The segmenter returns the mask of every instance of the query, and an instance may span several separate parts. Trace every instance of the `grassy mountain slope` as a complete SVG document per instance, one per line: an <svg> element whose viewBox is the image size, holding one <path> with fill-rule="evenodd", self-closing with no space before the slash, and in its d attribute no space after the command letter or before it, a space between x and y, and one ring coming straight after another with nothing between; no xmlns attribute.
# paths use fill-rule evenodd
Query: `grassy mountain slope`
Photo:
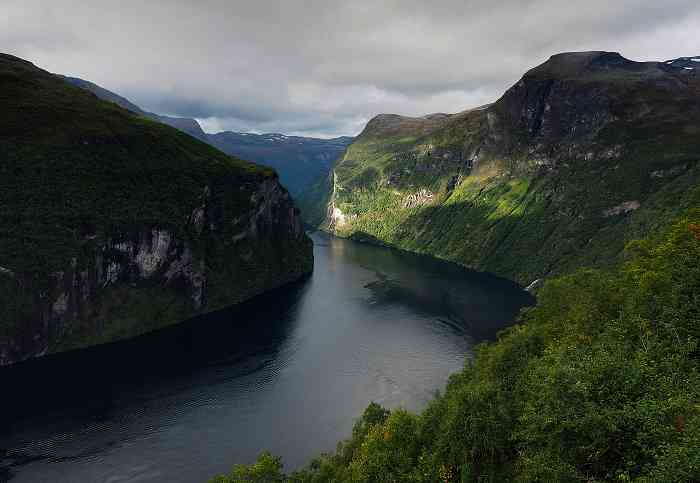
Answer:
<svg viewBox="0 0 700 483"><path fill-rule="evenodd" d="M76 77L62 76L68 83L89 91L96 95L100 99L114 103L132 112L178 129L196 138L206 142L207 135L202 129L200 125L195 119L167 116L162 115L146 111L129 100L94 83Z"/></svg>
<svg viewBox="0 0 700 483"><path fill-rule="evenodd" d="M663 63L636 63L610 52L561 54L529 72L495 104L453 115L440 114L417 119L385 114L373 119L336 165L326 191L320 183L302 201L308 222L318 222L320 212L325 212L323 226L337 234L437 256L473 268L494 272L524 283L586 264L606 265L617 259L626 241L653 231L662 222L693 203L688 190L700 181L700 71ZM330 201L323 209L324 196Z"/></svg>
<svg viewBox="0 0 700 483"><path fill-rule="evenodd" d="M538 294L538 305L526 311L521 323L503 332L497 342L479 347L475 361L451 378L444 393L436 396L422 413L416 415L401 409L388 411L372 403L355 425L351 438L339 444L335 454L320 456L303 470L284 476L280 459L264 453L254 465L237 465L231 473L211 480L216 483L277 481L304 482L352 481L357 482L477 482L570 482L579 481L692 482L700 479L700 209L687 210L653 239L629 244L626 262L610 270L583 270L547 282Z"/></svg>
<svg viewBox="0 0 700 483"><path fill-rule="evenodd" d="M205 133L196 119L166 116L145 111L127 99L91 82L72 77L64 77L69 82L93 93L101 99L113 102L131 111L176 128L216 147L227 154L251 161L274 169L279 173L281 181L293 196L297 196L310 187L316 179L327 174L336 160L353 140L349 137L340 137L332 139L323 139L277 134L257 134L226 131L213 134Z"/></svg>
<svg viewBox="0 0 700 483"><path fill-rule="evenodd" d="M700 157L700 82L688 59L663 63L633 63L615 54L597 52L557 56L530 72L495 104L455 115L410 119L387 115L373 119L328 179L329 203L325 225L339 234L437 255L463 264L499 272L522 281L552 273L538 293L538 305L523 312L520 323L500 334L498 341L480 346L474 358L419 415L371 404L355 425L351 437L339 444L335 453L320 456L300 471L284 475L281 460L266 452L252 465L236 465L230 474L213 478L213 483L278 481L428 482L577 481L700 482L700 184L697 161Z"/></svg>
<svg viewBox="0 0 700 483"><path fill-rule="evenodd" d="M276 172L231 157L175 129L96 98L92 94L13 56L0 55L0 142L2 146L0 176L0 365L47 352L126 337L247 298L311 270L311 244L304 234L288 193L279 185Z"/></svg>

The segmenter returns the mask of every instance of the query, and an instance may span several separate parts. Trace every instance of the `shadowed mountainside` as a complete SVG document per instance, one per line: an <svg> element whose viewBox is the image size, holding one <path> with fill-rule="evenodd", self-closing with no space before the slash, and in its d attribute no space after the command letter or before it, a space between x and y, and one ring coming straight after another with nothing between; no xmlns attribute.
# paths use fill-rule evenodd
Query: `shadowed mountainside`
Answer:
<svg viewBox="0 0 700 483"><path fill-rule="evenodd" d="M318 178L326 175L336 160L354 139L350 137L341 137L329 139L323 139L298 136L288 136L276 133L264 134L243 133L228 131L211 134L204 132L196 119L188 118L165 116L145 111L127 99L91 82L72 77L64 77L68 82L92 92L100 98L117 104L131 111L176 128L219 149L228 154L273 168L279 173L282 184L296 197L311 186Z"/></svg>
<svg viewBox="0 0 700 483"><path fill-rule="evenodd" d="M312 270L312 243L304 233L297 209L273 170L233 158L177 130L107 102L23 60L0 53L0 138L3 160L0 166L0 365L50 353L130 337L250 298L264 291L299 278Z"/></svg>

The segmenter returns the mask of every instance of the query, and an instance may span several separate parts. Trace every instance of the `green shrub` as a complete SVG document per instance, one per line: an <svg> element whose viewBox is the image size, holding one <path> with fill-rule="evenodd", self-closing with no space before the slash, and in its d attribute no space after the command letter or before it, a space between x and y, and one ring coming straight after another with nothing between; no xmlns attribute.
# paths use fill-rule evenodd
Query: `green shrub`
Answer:
<svg viewBox="0 0 700 483"><path fill-rule="evenodd" d="M351 439L340 444L335 454L321 456L304 469L284 478L299 482L342 481L382 482L487 481L591 481L688 482L700 479L700 213L693 208L662 234L628 245L628 260L614 271L584 270L548 281L538 294L538 305L524 312L521 323L503 332L497 342L480 346L474 361L450 379L444 394L438 395L419 416L397 409L389 413L373 403L355 426Z"/></svg>

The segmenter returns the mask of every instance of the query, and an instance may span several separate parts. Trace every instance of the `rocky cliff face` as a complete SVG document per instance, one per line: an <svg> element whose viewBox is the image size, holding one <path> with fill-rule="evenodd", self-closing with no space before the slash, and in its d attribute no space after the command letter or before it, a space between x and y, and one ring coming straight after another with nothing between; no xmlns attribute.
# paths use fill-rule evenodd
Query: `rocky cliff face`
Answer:
<svg viewBox="0 0 700 483"><path fill-rule="evenodd" d="M3 290L17 300L25 300L25 310L17 322L16 333L11 337L0 337L0 366L55 351L96 344L138 335L192 316L233 304L300 278L312 269L311 244L303 231L299 215L285 189L273 178L261 182L251 195L249 208L230 220L222 206L211 201L211 187L203 186L202 205L192 209L189 236L183 236L167 225L136 225L110 232L87 232L82 235L84 255L67 259L65 269L51 272L43 279L32 273L17 273L4 266L0 277ZM229 266L220 266L224 259Z"/></svg>
<svg viewBox="0 0 700 483"><path fill-rule="evenodd" d="M303 231L297 208L273 171L238 161L168 127L138 118L18 59L0 55L0 103L5 114L0 122L0 138L5 149L0 187L0 366L43 354L108 342L141 334L243 300L302 277L313 269L312 244ZM31 119L35 128L29 135L24 128Z"/></svg>
<svg viewBox="0 0 700 483"><path fill-rule="evenodd" d="M496 272L524 283L586 263L605 264L616 259L627 240L650 232L682 206L696 202L700 148L700 65L689 58L664 62L633 62L609 51L558 54L526 75L493 104L452 115L439 114L416 119L384 114L372 120L336 166L329 186L325 227L339 235L383 243L444 258L474 268Z"/></svg>
<svg viewBox="0 0 700 483"><path fill-rule="evenodd" d="M629 143L615 144L614 140L624 141L624 133L605 132L612 125L634 129L636 124L674 123L688 110L694 120L697 115L700 80L700 71L675 66L671 63L634 62L612 52L583 52L556 55L544 64L530 71L487 112L490 124L490 140L498 152L536 154L544 158L607 158L619 156Z"/></svg>

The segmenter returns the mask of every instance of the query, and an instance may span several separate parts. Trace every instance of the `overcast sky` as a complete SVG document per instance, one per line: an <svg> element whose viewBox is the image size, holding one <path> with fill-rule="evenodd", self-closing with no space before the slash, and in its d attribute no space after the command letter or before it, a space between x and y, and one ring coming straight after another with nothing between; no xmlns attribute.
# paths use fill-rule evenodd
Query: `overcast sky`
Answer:
<svg viewBox="0 0 700 483"><path fill-rule="evenodd" d="M88 79L131 99L144 108L158 113L197 117L208 131L230 130L328 136L358 133L373 115L387 112L408 115L458 111L493 101L526 71L557 52L579 50L614 50L633 60L660 60L700 54L700 0L434 0L308 0L304 1L228 0L0 0L0 50L28 59L46 70Z"/></svg>

